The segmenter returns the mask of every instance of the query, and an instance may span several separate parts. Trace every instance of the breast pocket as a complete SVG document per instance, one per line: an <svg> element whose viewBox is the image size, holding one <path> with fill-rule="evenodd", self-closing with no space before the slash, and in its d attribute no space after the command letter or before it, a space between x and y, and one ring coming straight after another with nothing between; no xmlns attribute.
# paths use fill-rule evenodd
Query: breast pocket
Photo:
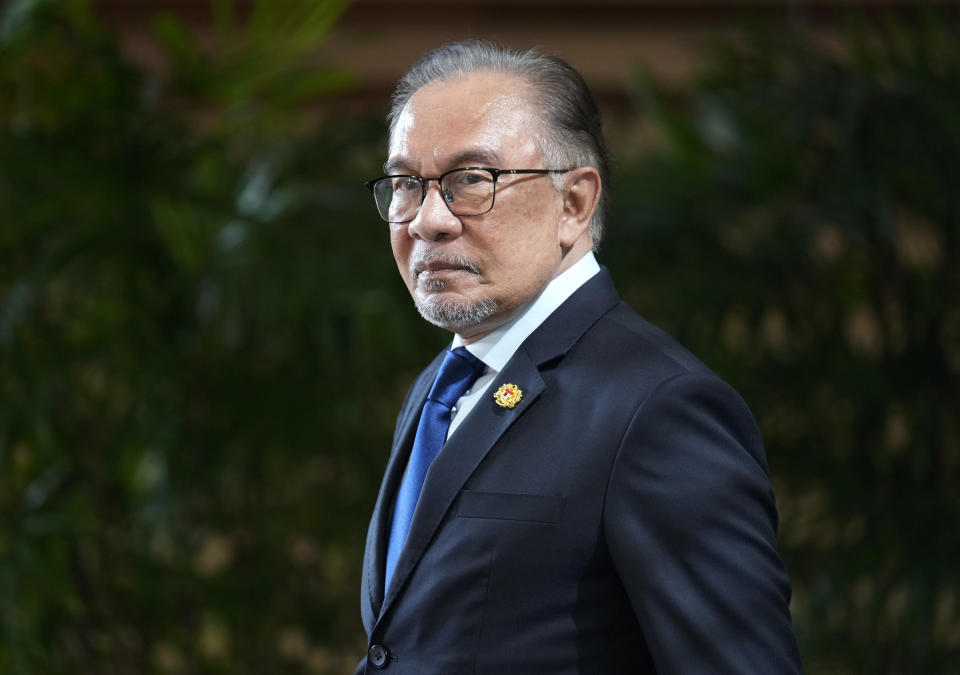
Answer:
<svg viewBox="0 0 960 675"><path fill-rule="evenodd" d="M563 513L564 503L563 497L556 495L549 495L463 490L459 496L456 516L460 518L471 518L505 520L552 524L560 522Z"/></svg>

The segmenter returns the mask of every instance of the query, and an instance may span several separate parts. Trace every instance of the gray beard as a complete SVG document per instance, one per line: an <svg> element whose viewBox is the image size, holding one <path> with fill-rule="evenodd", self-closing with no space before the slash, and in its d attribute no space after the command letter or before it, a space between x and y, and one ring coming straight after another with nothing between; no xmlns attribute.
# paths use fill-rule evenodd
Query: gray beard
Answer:
<svg viewBox="0 0 960 675"><path fill-rule="evenodd" d="M458 333L466 329L477 325L485 321L495 314L497 307L497 302L491 298L486 298L477 302L472 303L445 301L433 299L429 299L425 302L415 301L417 309L422 317L431 324Z"/></svg>
<svg viewBox="0 0 960 675"><path fill-rule="evenodd" d="M413 299L418 311L425 320L434 325L457 333L484 322L496 313L498 305L494 299L486 298L474 303L446 301L429 296L423 301ZM418 267L435 262L442 262L464 268L476 274L481 273L478 265L467 257L458 255L448 255L436 250L427 250L419 253L410 263L410 274L416 279ZM424 282L426 291L442 291L446 285L443 280L433 282Z"/></svg>

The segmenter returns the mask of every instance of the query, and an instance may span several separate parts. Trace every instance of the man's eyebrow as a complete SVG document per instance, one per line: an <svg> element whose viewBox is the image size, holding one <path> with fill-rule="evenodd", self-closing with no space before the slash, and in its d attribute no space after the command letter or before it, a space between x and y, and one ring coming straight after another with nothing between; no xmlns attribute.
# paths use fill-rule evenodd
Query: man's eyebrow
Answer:
<svg viewBox="0 0 960 675"><path fill-rule="evenodd" d="M481 150L469 150L456 154L446 162L447 170L461 167L467 165L477 165L487 167L496 167L499 161L497 154L489 151ZM406 159L399 158L385 162L383 169L386 175L399 174L416 174L410 163Z"/></svg>
<svg viewBox="0 0 960 675"><path fill-rule="evenodd" d="M409 164L404 160L400 159L386 161L383 166L383 170L386 175L401 174L405 173L412 174L413 171Z"/></svg>
<svg viewBox="0 0 960 675"><path fill-rule="evenodd" d="M486 166L496 166L499 160L497 154L492 152L483 150L470 150L455 155L450 161L451 168L457 167L470 164Z"/></svg>

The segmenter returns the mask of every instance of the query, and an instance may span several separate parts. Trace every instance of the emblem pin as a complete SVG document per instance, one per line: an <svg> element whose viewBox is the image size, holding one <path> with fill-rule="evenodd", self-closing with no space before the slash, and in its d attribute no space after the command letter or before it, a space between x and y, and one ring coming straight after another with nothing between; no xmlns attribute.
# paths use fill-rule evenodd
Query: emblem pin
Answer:
<svg viewBox="0 0 960 675"><path fill-rule="evenodd" d="M514 384L508 383L502 385L493 396L498 406L505 408L512 408L522 399L522 391Z"/></svg>

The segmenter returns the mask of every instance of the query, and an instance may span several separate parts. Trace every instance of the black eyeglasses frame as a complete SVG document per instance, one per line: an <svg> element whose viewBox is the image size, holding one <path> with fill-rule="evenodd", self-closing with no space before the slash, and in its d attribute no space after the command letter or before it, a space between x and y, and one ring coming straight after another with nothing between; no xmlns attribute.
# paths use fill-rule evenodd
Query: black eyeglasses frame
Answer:
<svg viewBox="0 0 960 675"><path fill-rule="evenodd" d="M493 186L490 207L481 213L460 214L454 211L448 200L444 196L444 202L453 215L459 217L469 217L483 215L490 212L494 208L496 196L496 187L500 175L537 174L545 175L566 173L574 169L501 169L490 167L471 167L460 167L444 172L438 176L425 178L409 174L393 174L381 176L364 182L364 186L375 196L374 187L380 180L400 178L409 178L418 181L421 187L421 199L412 218L401 221L389 221L381 215L381 219L388 223L397 224L412 222L416 217L425 200L429 182L436 181L443 197L443 180L446 176L463 171L485 171L491 174ZM380 215L380 210L378 206L378 215Z"/></svg>

